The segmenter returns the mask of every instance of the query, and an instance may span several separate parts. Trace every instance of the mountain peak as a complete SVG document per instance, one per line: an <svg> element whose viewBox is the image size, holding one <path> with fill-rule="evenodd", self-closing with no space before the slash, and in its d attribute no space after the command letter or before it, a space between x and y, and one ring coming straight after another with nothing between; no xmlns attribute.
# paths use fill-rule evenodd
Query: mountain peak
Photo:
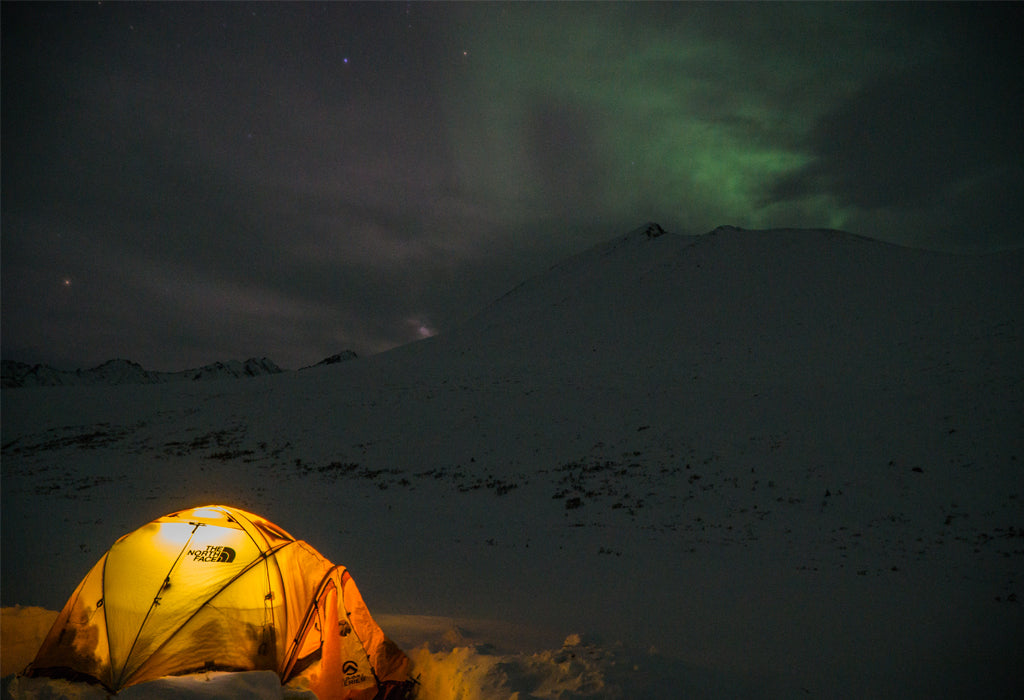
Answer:
<svg viewBox="0 0 1024 700"><path fill-rule="evenodd" d="M741 232L746 230L742 228L734 225L720 225L710 232L708 232L712 235L717 234L723 234Z"/></svg>
<svg viewBox="0 0 1024 700"><path fill-rule="evenodd" d="M657 222L647 222L641 229L646 238L655 238L665 234L666 232Z"/></svg>
<svg viewBox="0 0 1024 700"><path fill-rule="evenodd" d="M340 353L335 354L325 358L314 365L300 369L308 369L312 367L318 367L336 364L347 361L358 359L358 355L353 350L345 350Z"/></svg>

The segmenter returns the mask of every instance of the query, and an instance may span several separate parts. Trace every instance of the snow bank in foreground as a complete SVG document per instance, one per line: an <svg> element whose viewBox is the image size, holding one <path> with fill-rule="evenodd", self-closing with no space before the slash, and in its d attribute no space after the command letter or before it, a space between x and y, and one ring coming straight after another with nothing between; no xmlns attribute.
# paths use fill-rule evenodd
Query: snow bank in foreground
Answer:
<svg viewBox="0 0 1024 700"><path fill-rule="evenodd" d="M408 652L420 684L418 700L490 700L498 698L557 698L564 700L591 698L610 699L656 696L656 668L662 675L671 662L654 654L630 652L620 645L606 645L578 634L569 635L560 648L526 652L499 651L493 644L470 639L470 632L455 625ZM53 679L9 677L30 663L57 613L37 607L3 608L2 650L5 697L45 700L58 697L73 700L102 700L108 695L98 686ZM131 700L199 700L205 698L253 698L271 700L310 700L312 693L281 686L276 674L268 672L212 673L161 679L128 687L117 696ZM422 619L410 615L408 627L422 626ZM401 629L403 616L386 616Z"/></svg>
<svg viewBox="0 0 1024 700"><path fill-rule="evenodd" d="M456 647L450 650L432 652L427 645L416 649L410 654L420 683L419 700L484 700L492 698L620 698L626 695L608 678L617 661L613 653L596 645L584 644L579 635L569 635L561 649L519 654L500 654L488 645L469 647Z"/></svg>
<svg viewBox="0 0 1024 700"><path fill-rule="evenodd" d="M41 607L15 606L0 608L0 677L4 677L21 671L32 661L54 621L58 613Z"/></svg>
<svg viewBox="0 0 1024 700"><path fill-rule="evenodd" d="M694 666L656 652L632 649L617 643L611 644L572 633L558 649L511 653L499 651L491 645L459 646L434 652L429 643L413 649L409 654L420 683L418 700L585 700L652 700L665 697L732 698L791 697L800 691L795 688L782 689L741 672L727 672Z"/></svg>

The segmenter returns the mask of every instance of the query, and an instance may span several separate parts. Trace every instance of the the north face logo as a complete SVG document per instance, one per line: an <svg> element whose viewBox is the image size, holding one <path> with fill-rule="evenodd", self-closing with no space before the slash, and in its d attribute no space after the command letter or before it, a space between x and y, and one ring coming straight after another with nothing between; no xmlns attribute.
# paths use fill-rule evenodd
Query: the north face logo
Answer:
<svg viewBox="0 0 1024 700"><path fill-rule="evenodd" d="M194 561L203 562L232 562L236 555L235 550L227 546L208 545L205 549L189 550L187 554L193 557Z"/></svg>
<svg viewBox="0 0 1024 700"><path fill-rule="evenodd" d="M369 680L369 676L361 672L358 663L352 660L346 660L343 664L342 669L345 676L342 685L345 687L362 684Z"/></svg>

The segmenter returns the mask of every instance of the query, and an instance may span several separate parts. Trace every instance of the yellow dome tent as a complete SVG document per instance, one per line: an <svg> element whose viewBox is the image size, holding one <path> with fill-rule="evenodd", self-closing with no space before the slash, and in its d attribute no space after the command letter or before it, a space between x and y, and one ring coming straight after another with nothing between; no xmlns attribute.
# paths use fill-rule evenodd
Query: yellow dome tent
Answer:
<svg viewBox="0 0 1024 700"><path fill-rule="evenodd" d="M374 621L346 568L334 565L309 545L261 517L235 508L216 505L179 511L160 518L120 538L83 579L58 616L26 675L78 678L98 682L112 692L153 678L211 670L276 670L282 681L310 689L322 700L361 700L405 698L411 687L408 659Z"/></svg>

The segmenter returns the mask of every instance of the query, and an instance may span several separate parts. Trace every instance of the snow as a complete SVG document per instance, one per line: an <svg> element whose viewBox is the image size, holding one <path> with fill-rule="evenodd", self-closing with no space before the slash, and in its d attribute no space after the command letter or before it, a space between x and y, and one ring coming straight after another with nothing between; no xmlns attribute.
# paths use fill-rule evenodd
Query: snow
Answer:
<svg viewBox="0 0 1024 700"><path fill-rule="evenodd" d="M0 656L0 677L4 677L21 671L31 662L57 616L57 612L34 606L3 607L0 611L0 626L2 649Z"/></svg>
<svg viewBox="0 0 1024 700"><path fill-rule="evenodd" d="M272 671L254 671L241 673L212 672L179 677L167 677L128 687L119 692L116 697L125 700L213 700L229 697L256 700L316 700L316 696L310 692L282 686L276 673ZM14 697L35 700L102 700L111 696L99 686L54 679L19 678L12 678L7 691Z"/></svg>
<svg viewBox="0 0 1024 700"><path fill-rule="evenodd" d="M1024 684L1024 521L1024 303L1024 251L970 257L906 249L835 231L718 229L704 236L652 235L650 224L576 256L519 286L454 330L380 355L251 379L110 386L28 387L3 391L2 604L59 609L85 572L117 537L162 514L219 501L260 513L350 569L378 623L411 655L426 698L863 697L1013 697ZM12 618L4 611L4 658Z"/></svg>

